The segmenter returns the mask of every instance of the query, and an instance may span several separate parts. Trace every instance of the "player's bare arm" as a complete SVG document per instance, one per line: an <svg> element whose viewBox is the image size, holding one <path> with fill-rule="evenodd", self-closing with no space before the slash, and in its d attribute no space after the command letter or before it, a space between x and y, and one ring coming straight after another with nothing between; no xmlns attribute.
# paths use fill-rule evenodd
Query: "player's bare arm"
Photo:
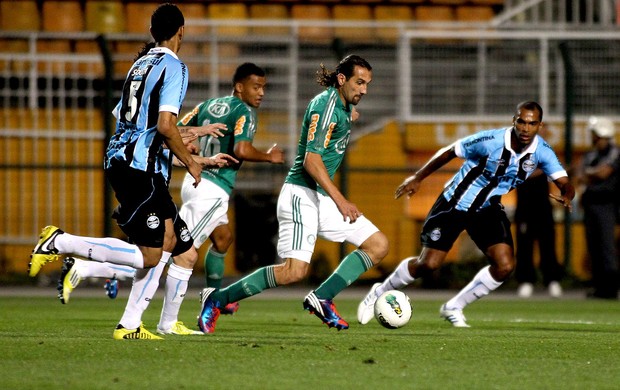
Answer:
<svg viewBox="0 0 620 390"><path fill-rule="evenodd" d="M355 204L347 200L330 178L322 159L322 155L315 153L307 152L304 159L304 168L310 175L327 193L334 201L342 215L345 222L348 218L350 223L354 223L362 214Z"/></svg>
<svg viewBox="0 0 620 390"><path fill-rule="evenodd" d="M413 175L405 179L397 188L395 192L395 200L405 194L410 197L419 191L422 181L427 177L442 167L456 157L455 148L455 144L450 145L441 149L421 168Z"/></svg>
<svg viewBox="0 0 620 390"><path fill-rule="evenodd" d="M575 195L575 191L574 187L567 176L557 178L554 183L560 191L561 196L554 195L550 194L551 198L555 200L562 205L570 210L572 210L571 202Z"/></svg>
<svg viewBox="0 0 620 390"><path fill-rule="evenodd" d="M176 125L176 115L170 112L161 111L159 114L157 126L158 131L164 138L164 142L170 150L186 168L195 180L194 185L197 186L201 179L200 174L202 170L199 164L195 162L190 153L187 149L182 140L178 129Z"/></svg>
<svg viewBox="0 0 620 390"><path fill-rule="evenodd" d="M193 137L195 138L203 136L212 136L216 138L224 136L224 132L228 130L226 124L220 123L211 123L206 125L200 126L180 126L179 131L182 137Z"/></svg>
<svg viewBox="0 0 620 390"><path fill-rule="evenodd" d="M193 160L198 164L204 169L211 168L221 168L231 166L238 163L239 161L233 157L227 154L223 153L219 153L215 155L210 157L205 157L196 155L192 155ZM172 163L174 166L185 167L185 165L181 162L174 156L173 157Z"/></svg>
<svg viewBox="0 0 620 390"><path fill-rule="evenodd" d="M243 161L262 162L268 162L274 164L282 164L285 160L284 151L275 144L265 152L257 150L250 141L241 141L236 143L234 149L235 155Z"/></svg>

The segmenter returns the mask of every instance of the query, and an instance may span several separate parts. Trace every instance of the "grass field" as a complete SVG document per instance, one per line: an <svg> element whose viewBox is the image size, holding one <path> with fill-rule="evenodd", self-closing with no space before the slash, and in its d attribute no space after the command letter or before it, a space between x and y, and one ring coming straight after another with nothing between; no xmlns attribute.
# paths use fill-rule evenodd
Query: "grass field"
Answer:
<svg viewBox="0 0 620 390"><path fill-rule="evenodd" d="M498 293L472 305L465 311L472 329L456 329L438 318L438 309L444 298L427 293L416 299L416 290L406 291L413 301L413 318L406 327L396 330L384 329L374 321L364 327L356 323L355 314L358 301L349 295L337 300L340 312L352 324L349 330L339 332L322 325L318 319L302 311L300 297L288 298L284 295L245 300L236 316L221 317L215 334L200 336L167 336L165 341L116 341L111 338L112 331L122 313L126 299L109 300L101 293L95 297L73 296L69 305L60 305L50 288L50 296L14 296L5 293L0 299L0 389L129 389L403 389L620 389L620 301L593 301L575 298L519 300ZM194 327L198 304L196 297L191 296L182 307L181 320ZM154 332L162 302L156 298L143 318L147 327Z"/></svg>

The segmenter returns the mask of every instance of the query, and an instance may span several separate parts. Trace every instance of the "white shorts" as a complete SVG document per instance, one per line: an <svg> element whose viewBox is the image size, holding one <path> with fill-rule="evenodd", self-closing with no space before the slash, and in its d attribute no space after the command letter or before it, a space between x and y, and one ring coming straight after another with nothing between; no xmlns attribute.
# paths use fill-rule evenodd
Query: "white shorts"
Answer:
<svg viewBox="0 0 620 390"><path fill-rule="evenodd" d="M292 258L304 261L309 263L313 253L317 236L333 242L348 242L358 247L373 234L380 230L363 215L352 224L344 220L334 201L329 197L302 186L285 183L278 198L277 211L279 226L278 255L283 259Z"/></svg>
<svg viewBox="0 0 620 390"><path fill-rule="evenodd" d="M197 249L206 241L217 226L228 224L227 212L229 200L229 196L223 189L212 182L203 178L195 189L193 185L195 179L190 175L186 173L181 190L182 205L178 213L186 223L194 240L194 245Z"/></svg>

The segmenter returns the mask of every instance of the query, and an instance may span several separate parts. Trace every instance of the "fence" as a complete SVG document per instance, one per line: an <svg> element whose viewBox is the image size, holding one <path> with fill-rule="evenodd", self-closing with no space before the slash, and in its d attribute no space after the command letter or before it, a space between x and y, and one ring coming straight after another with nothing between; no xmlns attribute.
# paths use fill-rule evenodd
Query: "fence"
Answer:
<svg viewBox="0 0 620 390"><path fill-rule="evenodd" d="M445 173L428 179L427 192L409 203L392 201L391 194L403 177L437 149L456 138L488 126L507 125L518 100L537 99L544 104L554 146L563 149L565 82L558 44L565 41L571 49L576 70L575 133L576 153L589 142L582 125L588 115L607 114L619 122L620 102L617 97L620 79L617 69L620 62L620 32L537 32L488 30L488 25L472 24L445 25L410 23L351 22L213 21L188 19L187 25L209 29L240 25L252 29L278 26L286 31L276 35L221 35L209 33L185 38L180 56L190 68L190 84L184 110L211 96L230 94L232 70L241 62L252 61L267 69L269 90L260 111L256 146L263 149L278 141L288 151L289 165L297 146L298 125L308 100L321 90L313 78L320 62L332 69L344 53L357 52L373 64L373 79L368 96L357 106L362 115L356 126L343 182L350 196L389 237L393 248L385 264L386 269L417 250L417 225L444 182ZM104 104L106 83L102 58L91 34L20 33L0 31L0 40L22 43L0 53L0 136L4 153L0 159L0 210L0 273L25 271L29 252L42 226L53 222L76 234L98 236L105 234L104 182L100 166L106 136ZM239 176L238 196L276 195L287 169L246 163ZM106 37L113 56L112 97L116 101L128 65L147 37L143 35L113 34ZM299 30L307 26L354 29L367 32L360 41L354 38L321 41L306 40ZM338 259L338 248L322 243L317 250L334 264ZM382 27L399 30L400 41L388 41L373 32ZM59 41L68 43L66 52L44 53L47 44ZM177 200L182 174L175 172L170 189ZM462 247L456 248L452 258L463 257ZM241 214L231 220L244 223Z"/></svg>

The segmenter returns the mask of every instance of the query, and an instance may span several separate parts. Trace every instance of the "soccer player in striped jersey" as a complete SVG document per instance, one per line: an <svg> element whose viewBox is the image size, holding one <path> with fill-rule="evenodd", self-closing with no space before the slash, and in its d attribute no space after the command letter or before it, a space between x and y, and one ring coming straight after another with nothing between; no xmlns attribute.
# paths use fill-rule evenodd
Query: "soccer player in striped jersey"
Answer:
<svg viewBox="0 0 620 390"><path fill-rule="evenodd" d="M113 339L161 339L144 328L140 318L151 300L143 298L150 279L148 275L174 256L174 263L168 273L180 285L174 298L174 309L178 312L197 254L187 227L180 217L168 190L171 156L175 156L186 168L198 185L203 167L195 161L184 144L176 124L176 119L186 92L188 81L187 67L177 57L184 34L184 18L177 6L166 3L158 6L151 16L151 34L157 46L136 61L127 74L120 102L115 110L116 132L109 142L104 161L105 172L119 202L114 217L121 228L136 245L114 238L96 238L71 235L51 225L44 228L31 256L29 273L33 278L46 263L59 260L63 254L73 255L92 260L130 266L138 269L125 312L113 334ZM227 166L232 157L219 157L209 161L210 165Z"/></svg>
<svg viewBox="0 0 620 390"><path fill-rule="evenodd" d="M509 276L515 267L513 244L509 221L500 202L502 196L525 181L537 167L560 189L561 196L554 195L554 199L570 210L575 191L566 172L552 149L538 133L542 126L543 110L537 102L527 101L517 105L511 127L482 131L459 140L440 150L421 168L414 174L406 179L396 190L395 197L412 196L418 191L424 179L458 156L465 160L460 169L447 184L428 214L421 232L422 250L419 256L404 259L384 282L375 284L358 307L358 320L362 325L367 323L373 318L373 307L377 297L387 290L403 288L418 278L428 275L441 266L448 252L461 232L465 230L487 257L491 264L481 269L470 283L440 308L440 315L456 327L469 327L462 310L469 304L487 295L501 285Z"/></svg>
<svg viewBox="0 0 620 390"><path fill-rule="evenodd" d="M320 237L335 242L348 242L358 247L341 261L339 266L320 286L305 297L303 307L320 318L327 326L346 330L349 325L337 312L333 299L338 293L356 280L364 272L384 258L388 251L388 241L385 235L365 217L355 204L345 198L332 180L343 159L350 136L353 108L367 92L368 86L372 79L372 68L367 61L357 55L349 55L340 62L335 71L328 71L322 64L317 77L318 83L327 88L310 102L304 115L296 159L285 181L278 200L277 211L279 227L278 253L285 263L264 267L223 289L205 288L202 292L202 308L198 323L200 328L206 333L213 333L222 307L231 302L235 302L259 293L267 289L300 281L307 275L316 240Z"/></svg>

